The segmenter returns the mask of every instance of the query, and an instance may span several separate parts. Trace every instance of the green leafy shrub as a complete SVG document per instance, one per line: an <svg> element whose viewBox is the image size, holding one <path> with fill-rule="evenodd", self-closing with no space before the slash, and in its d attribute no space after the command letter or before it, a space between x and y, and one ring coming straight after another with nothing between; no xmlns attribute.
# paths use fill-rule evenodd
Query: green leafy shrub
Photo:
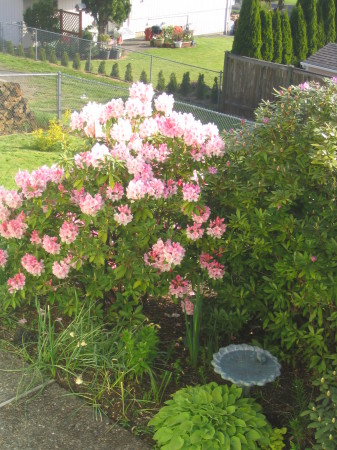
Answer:
<svg viewBox="0 0 337 450"><path fill-rule="evenodd" d="M161 92L165 90L165 80L164 75L162 70L160 70L158 74L158 78L157 82L156 89Z"/></svg>
<svg viewBox="0 0 337 450"><path fill-rule="evenodd" d="M264 345L271 347L284 359L295 361L300 356L310 367L320 371L325 371L325 359L327 354L336 352L335 344L337 324L336 293L337 264L335 256L337 251L336 186L337 167L336 162L337 134L335 105L337 93L337 83L326 80L323 85L305 83L276 94L275 102L262 105L257 111L255 127L248 125L240 132L226 135L226 154L228 161L209 182L209 202L211 208L216 208L220 216L226 214L227 220L226 245L223 249L228 273L233 274L218 292L218 297L213 304L221 305L244 326L246 313L254 323L261 323L265 330ZM233 334L239 333L239 327Z"/></svg>
<svg viewBox="0 0 337 450"><path fill-rule="evenodd" d="M55 119L56 120L50 120L47 131L40 129L34 131L33 134L35 138L34 141L34 147L41 151L47 152L52 151L61 151L63 146L65 146L67 138L62 125L59 121Z"/></svg>
<svg viewBox="0 0 337 450"><path fill-rule="evenodd" d="M112 66L111 72L110 76L114 78L120 78L119 66L118 63L114 63Z"/></svg>
<svg viewBox="0 0 337 450"><path fill-rule="evenodd" d="M24 57L25 56L24 52L24 48L22 44L19 44L17 47L16 51L16 55L20 57Z"/></svg>
<svg viewBox="0 0 337 450"><path fill-rule="evenodd" d="M27 54L28 58L33 59L35 59L35 50L32 46L28 48L28 52Z"/></svg>
<svg viewBox="0 0 337 450"><path fill-rule="evenodd" d="M170 80L166 88L167 92L172 93L173 93L177 92L178 88L178 85L177 78L175 73L171 73L170 76Z"/></svg>
<svg viewBox="0 0 337 450"><path fill-rule="evenodd" d="M248 450L259 449L262 445L269 446L272 428L261 411L262 407L251 398L245 398L241 396L241 389L232 384L230 387L213 382L206 385L185 388L178 391L174 394L172 399L165 402L165 406L150 420L149 425L156 431L153 437L161 449L188 449L197 448L205 450L227 449L237 449Z"/></svg>
<svg viewBox="0 0 337 450"><path fill-rule="evenodd" d="M141 72L139 80L142 82L146 84L148 84L148 78L147 74L145 70L141 70L143 71Z"/></svg>
<svg viewBox="0 0 337 450"><path fill-rule="evenodd" d="M81 66L80 54L78 53L76 53L74 57L74 58L73 62L72 67L77 70L80 70Z"/></svg>
<svg viewBox="0 0 337 450"><path fill-rule="evenodd" d="M89 59L87 59L85 65L85 71L87 72L91 72L93 69L91 62L91 60Z"/></svg>
<svg viewBox="0 0 337 450"><path fill-rule="evenodd" d="M14 46L12 41L7 41L6 44L6 52L11 55L14 55Z"/></svg>
<svg viewBox="0 0 337 450"><path fill-rule="evenodd" d="M106 65L104 60L100 62L98 69L98 73L104 75L106 75Z"/></svg>
<svg viewBox="0 0 337 450"><path fill-rule="evenodd" d="M183 75L182 81L180 87L180 91L183 95L187 95L190 93L191 89L190 74L189 72L185 72Z"/></svg>
<svg viewBox="0 0 337 450"><path fill-rule="evenodd" d="M133 82L132 66L131 63L128 63L126 67L125 76L124 75L124 80L128 82Z"/></svg>
<svg viewBox="0 0 337 450"><path fill-rule="evenodd" d="M41 47L40 49L39 47L39 59L44 62L47 60L46 54L46 50L45 49Z"/></svg>
<svg viewBox="0 0 337 450"><path fill-rule="evenodd" d="M314 386L318 387L319 393L314 402L311 402L309 406L310 410L304 412L303 415L309 415L312 422L309 424L308 428L316 429L315 434L316 445L311 448L316 449L335 450L337 447L337 415L336 411L337 397L337 374L336 370L330 370L321 378L313 382Z"/></svg>
<svg viewBox="0 0 337 450"><path fill-rule="evenodd" d="M50 52L49 58L49 62L53 64L57 64L58 62L55 50L53 48Z"/></svg>
<svg viewBox="0 0 337 450"><path fill-rule="evenodd" d="M218 96L219 90L218 79L216 76L214 79L213 85L211 91L211 99L212 103L217 103L218 101Z"/></svg>
<svg viewBox="0 0 337 450"><path fill-rule="evenodd" d="M63 51L62 54L61 61L61 65L65 67L68 67L69 65L69 57L67 51Z"/></svg>
<svg viewBox="0 0 337 450"><path fill-rule="evenodd" d="M204 74L199 74L196 87L196 95L198 99L202 99L205 97L206 91L206 85L204 79Z"/></svg>

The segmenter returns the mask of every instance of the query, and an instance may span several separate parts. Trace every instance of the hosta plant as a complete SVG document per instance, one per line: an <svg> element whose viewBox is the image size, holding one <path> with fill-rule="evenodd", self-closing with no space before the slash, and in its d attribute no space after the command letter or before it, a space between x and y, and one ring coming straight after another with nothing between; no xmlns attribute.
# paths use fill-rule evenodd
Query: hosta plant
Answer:
<svg viewBox="0 0 337 450"><path fill-rule="evenodd" d="M218 385L215 381L205 385L185 388L176 392L173 396L149 422L149 426L153 427L155 433L153 437L160 449L165 450L181 449L186 450L214 450L218 449L239 450L254 450L263 446L268 448L273 430L261 411L261 407L254 399L242 397L242 389L236 386Z"/></svg>

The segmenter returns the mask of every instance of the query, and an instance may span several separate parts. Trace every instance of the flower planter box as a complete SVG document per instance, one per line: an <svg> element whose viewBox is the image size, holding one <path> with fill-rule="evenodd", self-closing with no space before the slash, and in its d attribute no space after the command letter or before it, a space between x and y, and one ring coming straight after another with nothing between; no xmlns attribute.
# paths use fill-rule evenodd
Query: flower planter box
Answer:
<svg viewBox="0 0 337 450"><path fill-rule="evenodd" d="M192 41L186 41L182 42L182 48L191 47L192 43Z"/></svg>
<svg viewBox="0 0 337 450"><path fill-rule="evenodd" d="M110 55L110 50L108 49L101 49L99 53L99 59L106 60L108 60Z"/></svg>
<svg viewBox="0 0 337 450"><path fill-rule="evenodd" d="M176 41L175 43L174 41L174 46L177 48L181 48L183 43L182 41Z"/></svg>
<svg viewBox="0 0 337 450"><path fill-rule="evenodd" d="M118 48L112 48L110 51L110 59L119 59L121 57L122 53L122 49Z"/></svg>
<svg viewBox="0 0 337 450"><path fill-rule="evenodd" d="M164 39L154 39L153 41L154 47L162 47L164 43Z"/></svg>

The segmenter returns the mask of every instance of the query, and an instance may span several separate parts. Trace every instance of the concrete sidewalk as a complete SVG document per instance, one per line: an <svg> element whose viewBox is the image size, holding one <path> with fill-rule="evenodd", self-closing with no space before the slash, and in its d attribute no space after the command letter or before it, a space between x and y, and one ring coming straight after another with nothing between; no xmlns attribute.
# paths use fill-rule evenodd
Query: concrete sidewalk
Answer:
<svg viewBox="0 0 337 450"><path fill-rule="evenodd" d="M71 394L53 382L44 381L38 372L29 371L27 366L18 358L0 349L0 450L52 450L56 449L71 450L144 450L151 448L130 433L104 417L95 420L93 409L88 406L80 399Z"/></svg>

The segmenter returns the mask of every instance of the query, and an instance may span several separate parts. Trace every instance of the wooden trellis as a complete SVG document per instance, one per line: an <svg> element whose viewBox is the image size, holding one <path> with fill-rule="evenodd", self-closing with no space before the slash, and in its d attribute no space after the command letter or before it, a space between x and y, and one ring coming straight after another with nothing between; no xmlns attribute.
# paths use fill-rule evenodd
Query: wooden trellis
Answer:
<svg viewBox="0 0 337 450"><path fill-rule="evenodd" d="M77 36L81 38L82 36L82 9L78 12L72 12L61 10L57 10L56 16L59 21L59 28L61 34Z"/></svg>

